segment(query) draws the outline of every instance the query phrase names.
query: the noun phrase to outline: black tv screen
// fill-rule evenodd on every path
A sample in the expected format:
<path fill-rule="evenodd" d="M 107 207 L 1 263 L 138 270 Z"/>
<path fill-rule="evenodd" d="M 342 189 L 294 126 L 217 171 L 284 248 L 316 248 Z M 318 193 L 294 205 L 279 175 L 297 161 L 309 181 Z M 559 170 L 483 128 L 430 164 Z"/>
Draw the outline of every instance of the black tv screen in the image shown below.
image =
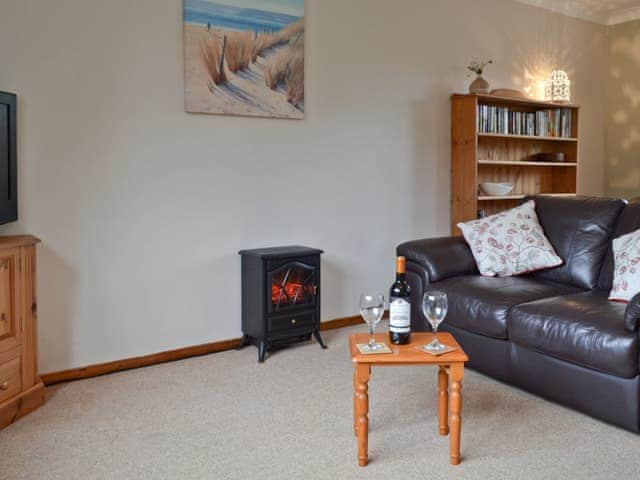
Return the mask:
<path fill-rule="evenodd" d="M 17 220 L 17 103 L 17 99 L 15 94 L 4 92 L 0 92 L 0 224 L 6 223 Z"/>

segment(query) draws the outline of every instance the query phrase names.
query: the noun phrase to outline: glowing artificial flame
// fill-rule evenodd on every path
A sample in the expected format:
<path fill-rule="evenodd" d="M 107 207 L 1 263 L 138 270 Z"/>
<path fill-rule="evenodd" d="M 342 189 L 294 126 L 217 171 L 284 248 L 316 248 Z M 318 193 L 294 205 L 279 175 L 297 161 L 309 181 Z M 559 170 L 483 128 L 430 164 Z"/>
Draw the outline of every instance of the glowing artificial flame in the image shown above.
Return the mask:
<path fill-rule="evenodd" d="M 272 303 L 279 305 L 289 305 L 302 303 L 308 301 L 308 298 L 314 294 L 314 289 L 313 285 L 305 284 L 294 282 L 288 282 L 284 285 L 272 284 Z"/>

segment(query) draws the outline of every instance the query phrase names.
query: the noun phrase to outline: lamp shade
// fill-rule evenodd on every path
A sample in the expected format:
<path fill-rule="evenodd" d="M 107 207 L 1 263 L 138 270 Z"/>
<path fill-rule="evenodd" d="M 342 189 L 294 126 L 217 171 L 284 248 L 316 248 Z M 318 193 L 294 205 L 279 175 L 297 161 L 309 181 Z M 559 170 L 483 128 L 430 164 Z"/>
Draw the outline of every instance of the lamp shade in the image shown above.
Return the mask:
<path fill-rule="evenodd" d="M 549 78 L 545 83 L 545 99 L 549 101 L 562 102 L 570 102 L 570 87 L 571 83 L 566 72 L 562 70 L 554 70 L 551 74 Z"/>

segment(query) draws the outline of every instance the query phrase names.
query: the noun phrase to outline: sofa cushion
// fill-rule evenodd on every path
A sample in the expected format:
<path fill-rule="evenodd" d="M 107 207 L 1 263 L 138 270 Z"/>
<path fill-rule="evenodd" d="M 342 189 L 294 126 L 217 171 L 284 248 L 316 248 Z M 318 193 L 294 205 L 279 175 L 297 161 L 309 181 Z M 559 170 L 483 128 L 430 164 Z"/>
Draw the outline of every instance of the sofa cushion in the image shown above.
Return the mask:
<path fill-rule="evenodd" d="M 640 198 L 629 201 L 628 205 L 624 208 L 618 219 L 613 235 L 613 239 L 630 233 L 640 228 Z M 604 290 L 611 290 L 613 282 L 614 261 L 611 242 L 608 245 L 607 253 L 599 277 L 597 287 Z"/>
<path fill-rule="evenodd" d="M 513 306 L 542 298 L 575 293 L 581 290 L 574 287 L 534 278 L 530 276 L 506 277 L 485 277 L 475 275 L 452 277 L 439 282 L 432 283 L 428 288 L 445 291 L 448 296 L 449 312 L 444 322 L 474 333 L 500 339 L 507 339 L 507 318 L 509 311 Z"/>
<path fill-rule="evenodd" d="M 625 204 L 622 200 L 590 197 L 560 198 L 541 195 L 535 197 L 538 216 L 545 233 L 557 253 L 564 261 L 563 265 L 555 268 L 538 272 L 533 274 L 541 278 L 574 285 L 584 289 L 592 289 L 596 287 L 602 265 L 617 219 Z"/>
<path fill-rule="evenodd" d="M 589 368 L 621 377 L 630 378 L 638 375 L 638 334 L 626 331 L 624 319 L 626 304 L 607 301 L 607 291 L 596 290 L 589 292 L 552 298 L 547 298 L 519 305 L 512 309 L 508 320 L 509 340 L 526 348 Z"/>
<path fill-rule="evenodd" d="M 637 294 L 640 293 L 640 229 L 625 235 L 624 235 L 613 240 L 614 272 L 613 286 L 609 295 L 609 300 L 627 303 Z"/>
<path fill-rule="evenodd" d="M 460 229 L 472 252 L 480 273 L 485 276 L 513 276 L 562 265 L 563 261 L 556 253 L 546 237 L 538 220 L 535 210 L 535 202 L 530 200 L 517 207 L 503 211 L 487 217 L 457 224 Z"/>

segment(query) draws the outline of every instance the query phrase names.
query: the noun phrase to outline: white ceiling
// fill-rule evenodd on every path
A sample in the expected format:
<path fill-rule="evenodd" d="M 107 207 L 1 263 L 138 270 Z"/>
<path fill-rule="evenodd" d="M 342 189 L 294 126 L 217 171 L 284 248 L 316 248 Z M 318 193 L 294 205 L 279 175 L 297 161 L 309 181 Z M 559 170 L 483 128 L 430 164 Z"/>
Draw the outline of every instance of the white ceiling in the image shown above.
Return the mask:
<path fill-rule="evenodd" d="M 638 19 L 640 19 L 640 0 L 515 0 L 517 1 L 547 9 L 570 16 L 608 25 L 616 24 Z"/>

